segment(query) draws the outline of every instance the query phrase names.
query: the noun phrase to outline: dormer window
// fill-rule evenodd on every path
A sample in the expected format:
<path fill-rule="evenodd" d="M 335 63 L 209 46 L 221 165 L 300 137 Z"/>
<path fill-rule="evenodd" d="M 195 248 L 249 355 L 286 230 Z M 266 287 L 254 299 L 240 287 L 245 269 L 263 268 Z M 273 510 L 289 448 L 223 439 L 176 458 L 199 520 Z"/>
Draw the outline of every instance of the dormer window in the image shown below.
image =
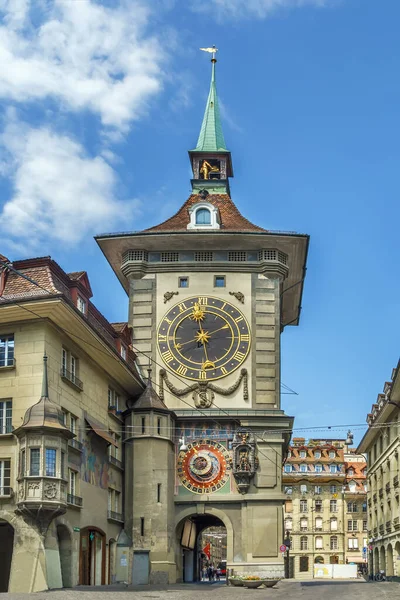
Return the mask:
<path fill-rule="evenodd" d="M 86 314 L 86 302 L 82 297 L 78 295 L 77 298 L 77 307 L 80 312 L 84 314 Z"/>
<path fill-rule="evenodd" d="M 306 458 L 306 452 L 305 450 L 301 450 L 300 453 L 300 458 Z"/>
<path fill-rule="evenodd" d="M 218 209 L 212 204 L 208 202 L 201 202 L 195 204 L 189 209 L 190 221 L 187 227 L 189 229 L 220 229 Z"/>
<path fill-rule="evenodd" d="M 211 223 L 211 215 L 210 211 L 206 208 L 201 208 L 197 210 L 195 214 L 195 218 L 196 224 L 201 225 L 210 225 Z"/>

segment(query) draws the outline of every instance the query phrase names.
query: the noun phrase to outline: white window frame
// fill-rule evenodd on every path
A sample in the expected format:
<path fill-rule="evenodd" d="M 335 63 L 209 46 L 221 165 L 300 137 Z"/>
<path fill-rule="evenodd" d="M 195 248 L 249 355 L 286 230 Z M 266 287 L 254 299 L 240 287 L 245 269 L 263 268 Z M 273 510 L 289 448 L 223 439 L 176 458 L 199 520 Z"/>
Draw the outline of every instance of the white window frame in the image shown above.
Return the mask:
<path fill-rule="evenodd" d="M 348 538 L 348 549 L 353 549 L 353 550 L 357 549 L 357 550 L 359 549 L 358 538 Z"/>
<path fill-rule="evenodd" d="M 290 465 L 285 465 L 284 468 L 285 473 L 289 473 L 292 472 L 292 466 Z"/>
<path fill-rule="evenodd" d="M 338 550 L 338 536 L 334 535 L 336 536 L 330 536 L 330 550 Z"/>
<path fill-rule="evenodd" d="M 314 453 L 314 458 L 319 459 L 321 458 L 321 452 L 318 450 L 317 449 Z"/>
<path fill-rule="evenodd" d="M 338 531 L 338 519 L 335 517 L 334 517 L 330 519 L 330 531 Z"/>
<path fill-rule="evenodd" d="M 11 458 L 2 458 L 0 461 L 0 496 L 10 495 L 5 493 L 5 487 L 10 489 L 11 483 Z M 6 469 L 6 463 L 8 463 L 8 467 Z M 8 471 L 8 475 L 6 475 L 6 471 Z M 6 484 L 8 479 L 8 486 Z"/>
<path fill-rule="evenodd" d="M 87 303 L 85 299 L 83 299 L 78 293 L 77 300 L 77 307 L 80 312 L 85 315 L 86 315 L 87 309 Z"/>
<path fill-rule="evenodd" d="M 318 530 L 322 530 L 323 528 L 323 518 L 321 517 L 316 517 L 315 520 L 315 529 Z"/>
<path fill-rule="evenodd" d="M 68 480 L 68 493 L 72 496 L 77 496 L 77 484 L 78 472 L 72 469 L 68 469 L 69 473 Z"/>
<path fill-rule="evenodd" d="M 293 528 L 293 519 L 289 517 L 288 516 L 285 520 L 285 531 L 291 531 Z"/>
<path fill-rule="evenodd" d="M 190 221 L 187 227 L 188 230 L 195 229 L 213 229 L 220 230 L 219 215 L 218 210 L 213 204 L 206 202 L 200 202 L 195 204 L 189 209 L 189 213 Z M 201 209 L 205 209 L 209 210 L 211 223 L 209 224 L 196 224 L 196 212 Z"/>
<path fill-rule="evenodd" d="M 320 464 L 316 464 L 315 467 L 315 472 L 318 473 L 322 473 L 323 469 L 322 465 Z"/>
<path fill-rule="evenodd" d="M 307 473 L 308 469 L 307 468 L 307 464 L 300 464 L 300 472 L 303 473 Z"/>
<path fill-rule="evenodd" d="M 301 536 L 300 539 L 300 550 L 308 550 L 308 537 L 306 536 Z"/>
<path fill-rule="evenodd" d="M 307 456 L 307 452 L 305 450 L 301 450 L 299 454 L 300 458 L 306 458 Z"/>
<path fill-rule="evenodd" d="M 337 500 L 333 499 L 335 500 L 330 500 L 330 512 L 335 512 L 335 514 L 338 510 L 337 504 Z"/>
<path fill-rule="evenodd" d="M 336 452 L 332 450 L 329 453 L 329 458 L 336 458 Z"/>
<path fill-rule="evenodd" d="M 323 545 L 323 536 L 316 536 L 315 539 L 315 549 L 322 550 L 324 546 Z"/>
<path fill-rule="evenodd" d="M 0 401 L 0 435 L 3 435 L 12 433 L 12 399 L 5 399 Z"/>
<path fill-rule="evenodd" d="M 15 354 L 15 343 L 14 334 L 0 334 L 0 341 L 4 346 L 4 364 L 0 364 L 0 367 L 14 366 Z M 12 354 L 12 358 L 10 358 L 9 354 Z M 9 351 L 12 346 L 12 352 Z"/>

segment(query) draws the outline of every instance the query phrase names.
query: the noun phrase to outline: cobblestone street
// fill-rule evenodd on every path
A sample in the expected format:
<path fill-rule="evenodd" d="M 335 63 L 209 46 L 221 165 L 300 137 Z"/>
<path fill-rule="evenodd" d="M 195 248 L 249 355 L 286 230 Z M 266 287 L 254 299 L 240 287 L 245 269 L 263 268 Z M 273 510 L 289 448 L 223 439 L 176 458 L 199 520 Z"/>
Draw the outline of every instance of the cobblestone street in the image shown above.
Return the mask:
<path fill-rule="evenodd" d="M 79 587 L 68 590 L 58 590 L 33 594 L 28 596 L 37 600 L 94 600 L 100 598 L 100 600 L 143 600 L 147 599 L 162 600 L 194 600 L 198 598 L 225 600 L 239 600 L 243 598 L 276 599 L 283 599 L 320 600 L 321 596 L 325 600 L 335 600 L 339 599 L 354 600 L 364 600 L 367 596 L 372 597 L 376 600 L 386 600 L 400 597 L 400 583 L 368 583 L 357 581 L 339 581 L 335 582 L 315 581 L 306 582 L 284 581 L 272 589 L 257 589 L 253 590 L 240 587 L 229 587 L 223 584 L 190 584 L 172 585 L 166 588 L 157 586 L 139 586 L 127 588 L 123 586 Z M 28 594 L 0 594 L 0 600 L 27 600 Z"/>

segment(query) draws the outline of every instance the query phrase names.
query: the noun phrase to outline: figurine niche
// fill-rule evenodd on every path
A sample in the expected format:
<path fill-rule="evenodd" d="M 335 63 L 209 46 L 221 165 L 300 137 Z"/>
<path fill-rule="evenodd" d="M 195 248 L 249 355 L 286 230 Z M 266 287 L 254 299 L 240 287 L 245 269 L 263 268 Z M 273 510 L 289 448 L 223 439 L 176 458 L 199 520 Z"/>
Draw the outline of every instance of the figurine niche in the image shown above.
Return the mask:
<path fill-rule="evenodd" d="M 241 429 L 236 431 L 232 445 L 233 454 L 232 463 L 232 468 L 238 489 L 241 494 L 246 494 L 250 486 L 250 482 L 254 475 L 259 465 L 258 459 L 256 455 L 256 443 L 254 435 L 247 431 Z"/>

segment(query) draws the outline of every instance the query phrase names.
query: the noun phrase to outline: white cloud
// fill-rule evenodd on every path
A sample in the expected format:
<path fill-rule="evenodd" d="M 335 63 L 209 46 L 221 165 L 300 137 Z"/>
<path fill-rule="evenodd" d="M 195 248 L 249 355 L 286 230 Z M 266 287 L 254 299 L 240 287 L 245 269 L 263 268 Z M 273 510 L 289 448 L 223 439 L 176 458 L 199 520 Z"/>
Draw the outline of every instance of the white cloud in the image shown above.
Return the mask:
<path fill-rule="evenodd" d="M 57 242 L 70 246 L 79 242 L 85 237 L 102 230 L 110 230 L 122 223 L 131 222 L 140 209 L 140 203 L 136 200 L 122 202 L 116 198 L 117 178 L 111 166 L 100 156 L 90 157 L 78 142 L 65 135 L 57 134 L 46 127 L 35 129 L 12 119 L 0 139 L 6 158 L 3 164 L 3 171 L 7 170 L 14 187 L 12 198 L 4 206 L 0 215 L 0 230 L 3 242 L 24 245 L 25 252 L 34 251 L 42 246 L 47 247 Z"/>
<path fill-rule="evenodd" d="M 217 18 L 225 17 L 229 17 L 237 19 L 244 18 L 265 18 L 280 9 L 287 9 L 308 6 L 322 7 L 330 5 L 341 0 L 209 0 L 206 6 L 198 2 L 193 2 L 193 9 L 198 12 L 206 12 L 211 15 L 214 9 Z"/>
<path fill-rule="evenodd" d="M 163 78 L 162 66 L 168 54 L 164 48 L 168 41 L 163 39 L 163 48 L 158 39 L 149 32 L 150 10 L 139 0 L 123 0 L 113 3 L 111 8 L 93 1 L 51 0 L 47 2 L 24 0 L 0 0 L 0 17 L 4 16 L 4 24 L 0 29 L 0 62 L 3 66 L 0 72 L 0 98 L 19 102 L 37 101 L 51 97 L 67 110 L 78 111 L 86 109 L 99 115 L 104 125 L 126 131 L 131 121 L 138 118 L 147 111 L 149 100 L 161 90 Z M 28 17 L 34 13 L 35 26 Z"/>

